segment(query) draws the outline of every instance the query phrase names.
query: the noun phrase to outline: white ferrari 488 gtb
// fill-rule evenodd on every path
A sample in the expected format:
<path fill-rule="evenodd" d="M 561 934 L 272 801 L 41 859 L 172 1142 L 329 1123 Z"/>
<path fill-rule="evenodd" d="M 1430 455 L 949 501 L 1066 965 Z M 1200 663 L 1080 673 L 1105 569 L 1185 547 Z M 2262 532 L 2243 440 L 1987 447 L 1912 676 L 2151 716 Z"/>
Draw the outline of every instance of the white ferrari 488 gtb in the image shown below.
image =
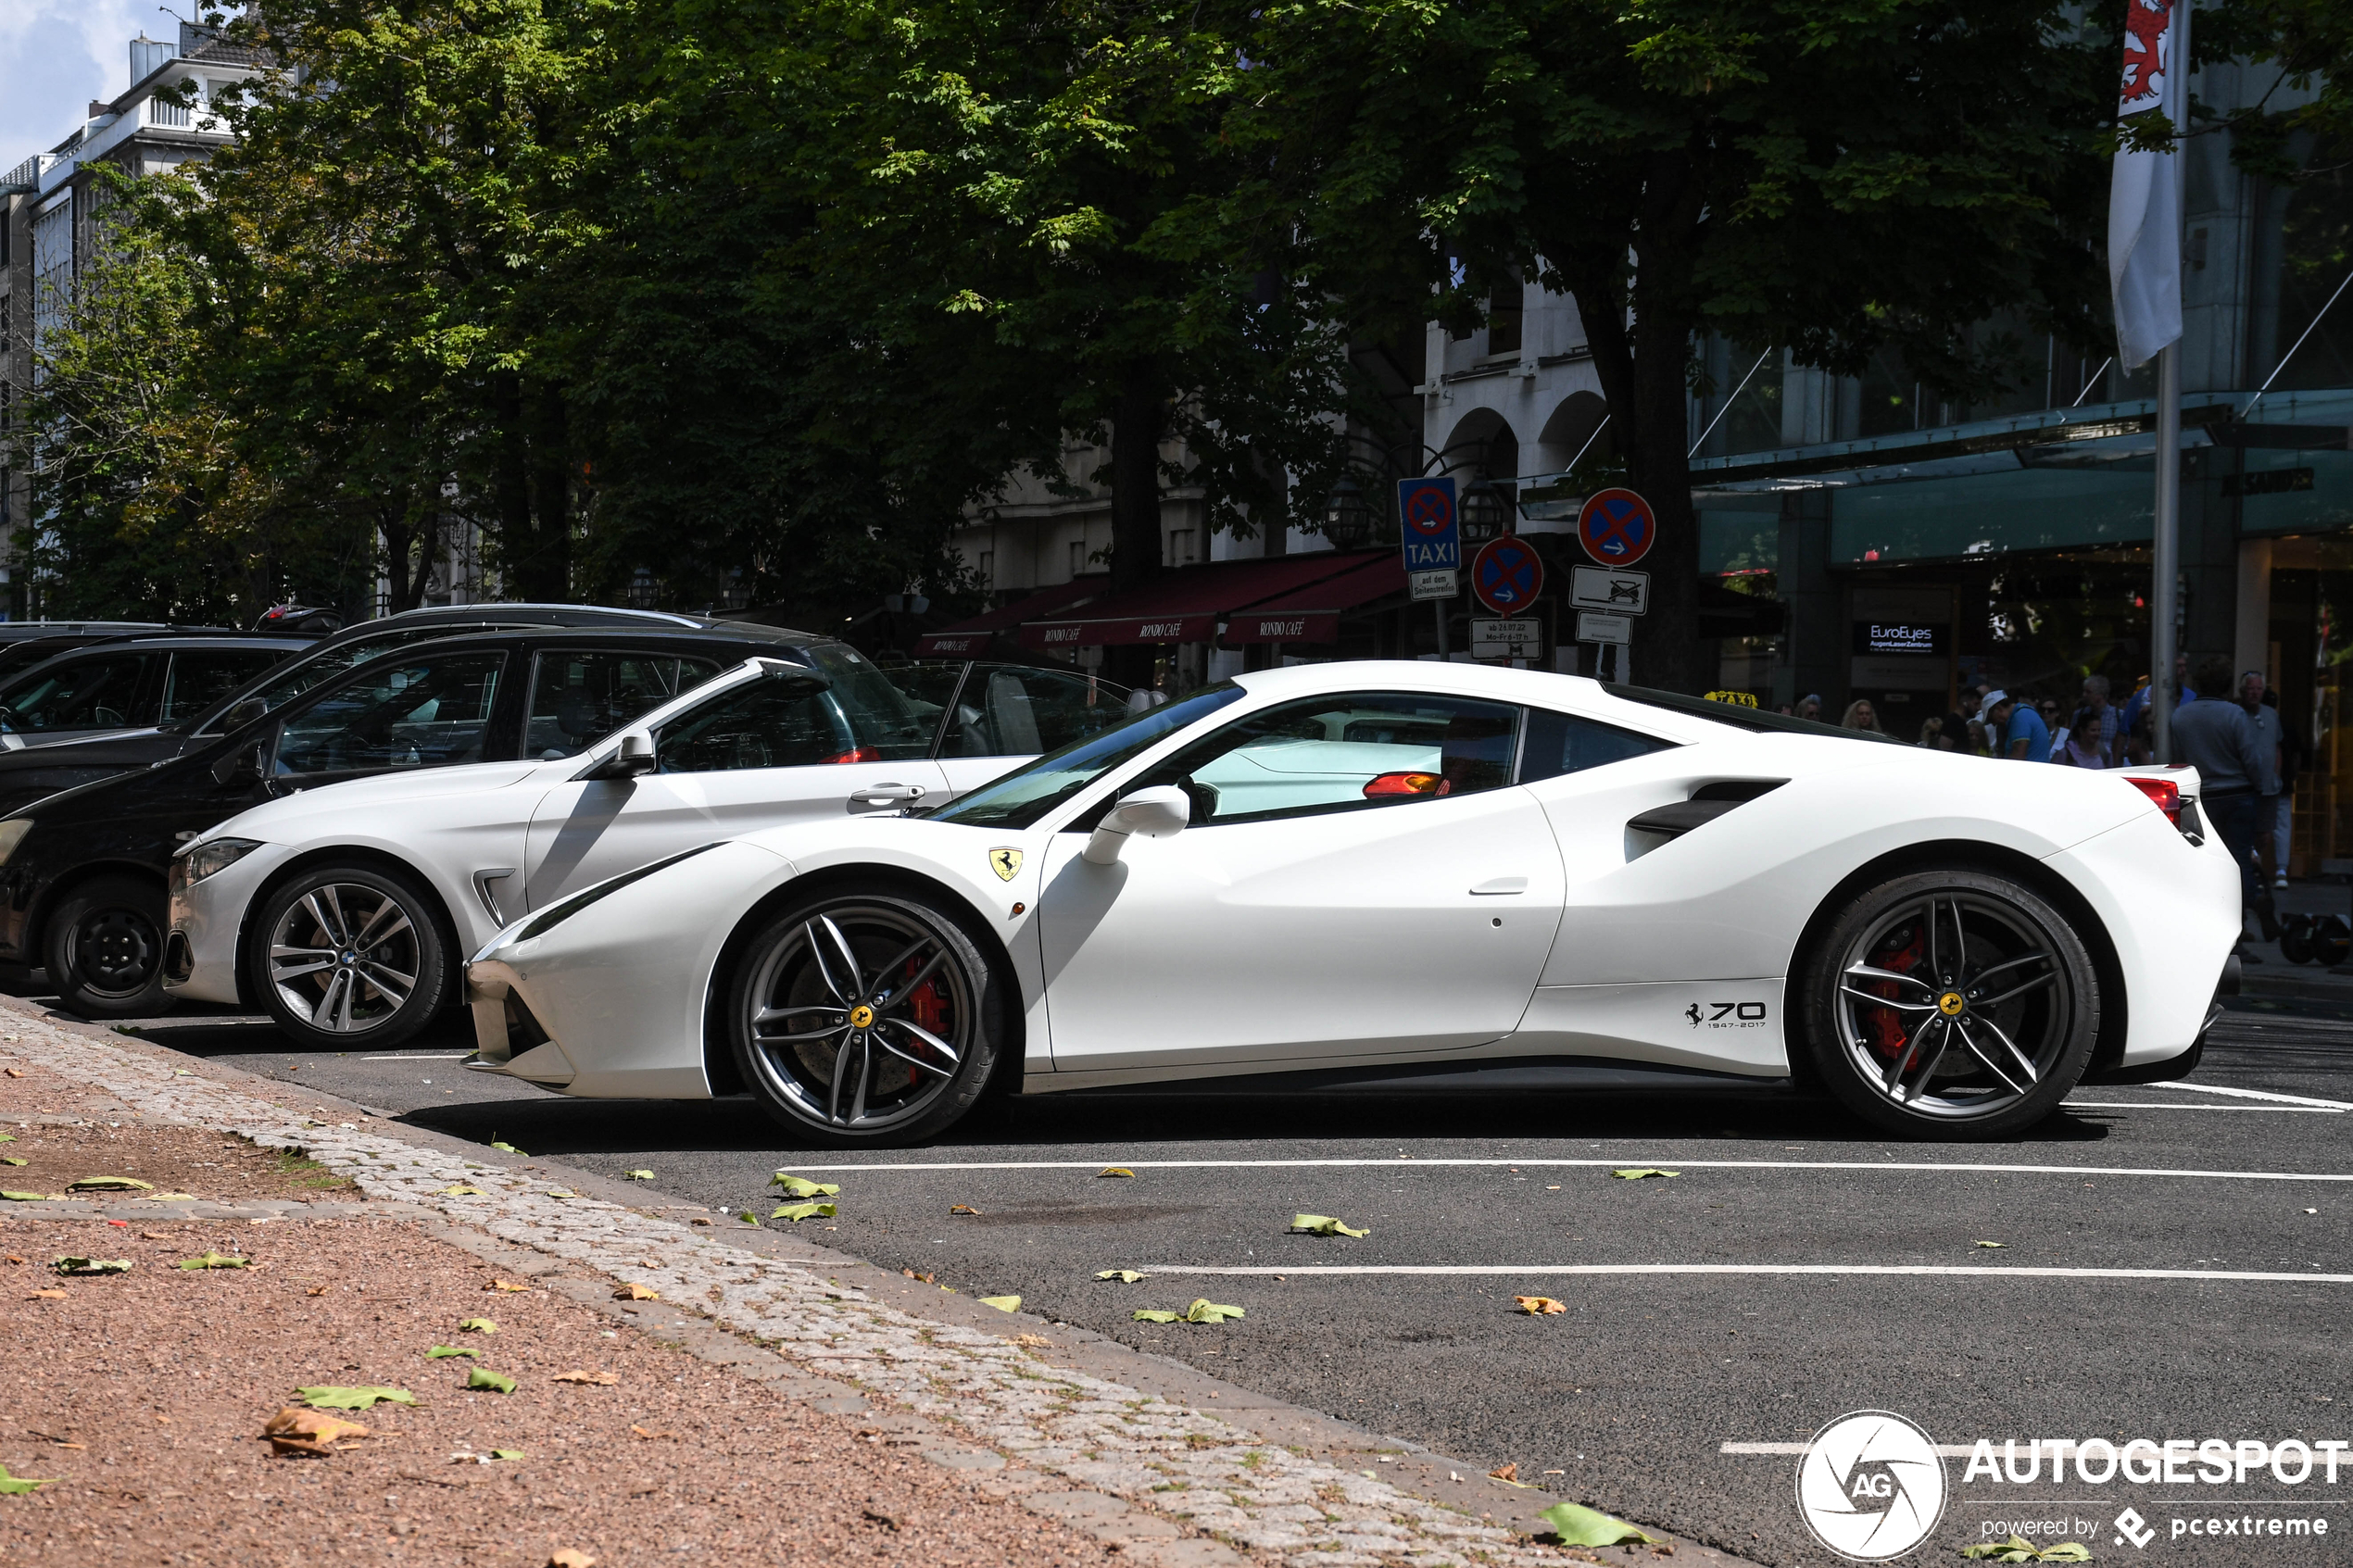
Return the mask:
<path fill-rule="evenodd" d="M 2045 1116 L 2080 1082 L 2172 1079 L 2189 1072 L 2235 965 L 2240 883 L 2226 849 L 2200 822 L 2194 771 L 2088 772 L 1926 751 L 1753 709 L 1557 675 L 1431 662 L 1353 662 L 1252 672 L 1152 709 L 1013 771 L 931 812 L 803 822 L 685 851 L 567 897 L 503 929 L 467 969 L 480 1048 L 471 1064 L 582 1096 L 694 1098 L 749 1092 L 807 1143 L 886 1144 L 932 1137 L 965 1113 L 992 1081 L 1022 1093 L 1256 1076 L 1263 1085 L 1381 1084 L 1400 1091 L 1796 1080 L 1894 1133 L 1971 1138 L 2010 1134 Z"/>

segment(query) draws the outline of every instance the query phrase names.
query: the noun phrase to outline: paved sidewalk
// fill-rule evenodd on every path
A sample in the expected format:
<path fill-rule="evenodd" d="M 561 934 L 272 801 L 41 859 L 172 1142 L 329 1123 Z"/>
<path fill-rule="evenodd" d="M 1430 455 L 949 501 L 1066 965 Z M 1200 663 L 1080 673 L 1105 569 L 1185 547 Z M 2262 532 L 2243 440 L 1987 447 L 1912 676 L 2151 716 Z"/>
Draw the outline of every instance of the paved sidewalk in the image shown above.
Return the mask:
<path fill-rule="evenodd" d="M 246 1173 L 251 1198 L 44 1199 L 0 1206 L 0 1245 L 31 1261 L 94 1248 L 134 1261 L 131 1274 L 70 1281 L 57 1355 L 98 1331 L 80 1302 L 120 1285 L 132 1322 L 268 1347 L 268 1366 L 239 1387 L 241 1418 L 255 1436 L 296 1382 L 361 1382 L 403 1367 L 430 1409 L 374 1408 L 412 1470 L 443 1440 L 563 1452 L 579 1466 L 559 1507 L 580 1540 L 610 1539 L 607 1565 L 664 1553 L 760 1540 L 764 1561 L 830 1561 L 854 1547 L 947 1562 L 986 1559 L 1009 1508 L 1037 1535 L 997 1561 L 1082 1562 L 1109 1543 L 1141 1564 L 1529 1564 L 1647 1560 L 1655 1548 L 1569 1549 L 1531 1539 L 1542 1498 L 1463 1473 L 1446 1459 L 1232 1388 L 1067 1326 L 980 1306 L 765 1230 L 698 1226 L 639 1207 L 596 1179 L 520 1156 L 492 1163 L 469 1146 L 389 1123 L 0 998 L 0 1062 L 42 1084 L 19 1137 L 68 1122 L 134 1141 L 229 1134 L 301 1157 Z M 457 1393 L 459 1358 L 425 1362 L 420 1338 L 450 1345 L 465 1300 L 533 1319 L 532 1378 L 602 1342 L 694 1364 L 669 1375 L 682 1399 L 623 1424 L 704 1445 L 720 1469 L 678 1481 L 702 1512 L 653 1526 L 654 1505 L 612 1486 L 611 1449 L 635 1459 L 656 1442 L 574 1411 L 599 1386 L 523 1382 L 511 1397 Z M 106 1484 L 133 1493 L 120 1455 L 111 1468 L 0 1426 L 0 1458 L 21 1474 L 65 1476 L 69 1484 L 0 1501 L 0 1547 L 42 1507 L 70 1524 L 16 1537 L 10 1561 L 90 1562 Z M 465 1524 L 446 1545 L 501 1568 L 554 1547 L 547 1525 L 477 1522 L 438 1485 L 433 1500 L 409 1502 L 409 1533 L 354 1533 L 346 1550 L 396 1550 L 444 1514 Z M 375 1322 L 326 1333 L 286 1291 L 297 1267 L 330 1286 L 358 1271 Z M 298 1523 L 333 1495 L 327 1481 L 267 1499 L 285 1561 L 316 1556 Z M 799 1525 L 811 1501 L 848 1505 L 862 1486 L 881 1498 L 914 1461 L 929 1461 L 928 1509 L 899 1500 Z M 111 1364 L 106 1408 L 139 1411 L 173 1365 L 150 1354 L 143 1367 Z M 540 1424 L 529 1439 L 499 1444 L 480 1413 L 461 1431 L 450 1410 L 522 1411 Z M 172 1270 L 175 1259 L 240 1245 L 269 1265 L 259 1272 Z M 756 1509 L 718 1477 L 748 1463 L 764 1501 Z M 343 1454 L 264 1474 L 359 1472 Z M 197 1539 L 165 1561 L 275 1561 L 210 1551 Z M 896 1508 L 928 1532 L 921 1541 L 868 1517 Z M 12 1373 L 14 1404 L 55 1374 Z M 218 1297 L 218 1317 L 188 1318 L 193 1292 Z M 648 1399 L 661 1379 L 632 1371 L 628 1399 Z M 1679 1555 L 1737 1565 L 1716 1549 L 1683 1545 Z M 530 1290 L 485 1289 L 484 1272 Z M 531 1459 L 489 1467 L 527 1477 Z M 24 1103 L 0 1080 L 0 1110 Z M 614 1301 L 631 1285 L 653 1298 Z"/>

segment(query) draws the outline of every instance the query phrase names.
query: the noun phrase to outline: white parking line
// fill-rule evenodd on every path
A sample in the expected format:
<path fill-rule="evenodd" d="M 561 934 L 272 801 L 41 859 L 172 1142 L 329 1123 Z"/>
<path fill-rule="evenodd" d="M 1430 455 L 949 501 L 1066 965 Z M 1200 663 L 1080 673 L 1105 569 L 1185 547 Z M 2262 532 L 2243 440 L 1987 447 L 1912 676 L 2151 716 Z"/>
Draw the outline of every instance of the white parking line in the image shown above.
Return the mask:
<path fill-rule="evenodd" d="M 2175 1082 L 2148 1085 L 2153 1088 L 2186 1093 L 2208 1094 L 2232 1098 L 2256 1099 L 2326 1109 L 2339 1111 L 2353 1110 L 2353 1103 L 2322 1098 L 2202 1084 Z"/>
<path fill-rule="evenodd" d="M 2233 1105 L 2143 1102 L 2106 1102 L 2070 1099 L 2062 1102 L 2062 1109 L 2114 1109 L 2327 1114 L 2344 1114 L 2343 1109 L 2316 1105 Z"/>
<path fill-rule="evenodd" d="M 1632 1263 L 1567 1265 L 1292 1265 L 1240 1266 L 1145 1263 L 1135 1266 L 1146 1273 L 1235 1276 L 1353 1276 L 1391 1275 L 1533 1277 L 1554 1275 L 1806 1275 L 2027 1277 L 2353 1284 L 2353 1274 L 2340 1273 L 2177 1269 L 2128 1269 L 1975 1265 L 1919 1265 Z"/>
<path fill-rule="evenodd" d="M 1550 1169 L 1624 1167 L 1630 1159 L 1669 1159 L 1680 1169 L 1918 1172 L 2127 1177 L 2165 1177 L 2243 1181 L 2353 1183 L 2353 1173 L 2263 1172 L 2179 1168 L 2146 1168 L 1970 1162 L 1809 1161 L 1692 1160 L 1663 1155 L 1629 1155 L 1615 1159 L 1470 1158 L 1164 1160 L 1116 1159 L 1111 1161 L 1127 1169 L 1213 1170 L 1381 1167 L 1403 1170 L 1419 1167 Z M 1063 1170 L 1101 1171 L 1107 1160 L 919 1161 L 859 1163 L 795 1162 L 792 1170 L 833 1173 Z M 1636 1145 L 1650 1140 L 1626 1139 Z"/>
<path fill-rule="evenodd" d="M 1768 1442 L 1726 1441 L 1719 1445 L 1718 1453 L 1725 1455 L 1801 1456 L 1809 1452 L 1811 1445 L 1806 1442 Z M 1970 1445 L 1934 1445 L 1934 1450 L 1940 1457 L 1966 1459 L 1974 1451 Z M 1970 1499 L 1982 1501 L 2003 1499 Z"/>
<path fill-rule="evenodd" d="M 363 1056 L 360 1060 L 366 1061 L 385 1061 L 389 1060 L 410 1061 L 448 1060 L 461 1060 L 473 1053 L 468 1052 L 444 1053 L 416 1052 L 400 1052 L 395 1053 Z"/>

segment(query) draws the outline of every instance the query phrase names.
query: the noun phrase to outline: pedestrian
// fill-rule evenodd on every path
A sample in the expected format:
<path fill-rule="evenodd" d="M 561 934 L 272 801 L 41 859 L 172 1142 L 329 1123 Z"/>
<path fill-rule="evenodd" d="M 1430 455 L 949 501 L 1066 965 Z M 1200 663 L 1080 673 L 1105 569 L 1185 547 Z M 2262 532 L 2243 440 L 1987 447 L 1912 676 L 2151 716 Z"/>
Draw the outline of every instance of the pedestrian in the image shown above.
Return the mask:
<path fill-rule="evenodd" d="M 1986 724 L 1982 718 L 1972 717 L 1966 721 L 1967 753 L 1980 758 L 1991 755 Z"/>
<path fill-rule="evenodd" d="M 2257 872 L 2253 852 L 2260 784 L 2266 771 L 2258 730 L 2239 702 L 2228 699 L 2233 682 L 2229 664 L 2211 659 L 2198 670 L 2198 688 L 2214 695 L 2183 703 L 2172 716 L 2171 741 L 2176 759 L 2197 769 L 2200 780 L 2199 808 L 2235 860 L 2241 873 L 2243 907 L 2257 910 L 2266 940 L 2276 939 L 2279 929 L 2270 892 Z M 2239 956 L 2246 961 L 2261 961 L 2241 944 Z"/>
<path fill-rule="evenodd" d="M 2289 721 L 2283 713 L 2281 724 L 2281 785 L 2274 833 L 2274 887 L 2287 887 L 2288 870 L 2292 861 L 2293 805 L 2296 782 L 2308 758 L 2309 747 L 2302 724 Z M 2267 689 L 2262 697 L 2264 705 L 2277 712 L 2279 707 L 2277 689 Z"/>
<path fill-rule="evenodd" d="M 1997 690 L 1987 693 L 1982 705 L 1989 739 L 1998 736 L 1996 755 L 2016 760 L 2048 761 L 2051 748 L 2050 733 L 2032 700 L 2017 701 L 2007 691 Z"/>
<path fill-rule="evenodd" d="M 2275 706 L 2266 707 L 2262 700 L 2269 684 L 2263 672 L 2252 670 L 2242 672 L 2235 689 L 2237 697 L 2257 730 L 2259 758 L 2264 765 L 2258 785 L 2259 800 L 2252 837 L 2259 855 L 2271 853 L 2277 836 L 2279 808 L 2283 801 L 2282 758 L 2283 741 L 2279 713 Z M 2275 873 L 2284 871 L 2284 859 L 2274 859 Z"/>
<path fill-rule="evenodd" d="M 1944 734 L 1957 745 L 1965 740 L 1970 721 L 1977 718 L 1981 694 L 1975 687 L 1962 686 L 1957 690 L 1955 709 L 1944 718 Z"/>
<path fill-rule="evenodd" d="M 2145 705 L 2136 717 L 2131 723 L 2123 739 L 2123 751 L 2119 766 L 2145 767 L 2153 761 L 2152 716 Z"/>
<path fill-rule="evenodd" d="M 2110 684 L 2106 676 L 2095 673 L 2087 675 L 2082 682 L 2079 700 L 2079 708 L 2095 711 L 2099 717 L 2109 766 L 2116 766 L 2120 757 L 2120 743 L 2124 728 L 2119 709 L 2109 702 Z"/>
<path fill-rule="evenodd" d="M 1841 728 L 1877 734 L 1884 734 L 1878 722 L 1873 706 L 1868 699 L 1858 698 L 1850 704 L 1840 722 Z"/>
<path fill-rule="evenodd" d="M 2176 709 L 2196 699 L 2199 694 L 2190 684 L 2191 668 L 2188 654 L 2177 654 L 2175 661 Z M 2149 680 L 2145 676 L 2126 706 L 2123 722 L 2129 731 L 2142 711 L 2145 710 L 2149 698 Z M 2223 668 L 2227 674 L 2227 664 Z"/>
<path fill-rule="evenodd" d="M 2103 720 L 2096 709 L 2088 706 L 2079 710 L 2054 746 L 2050 759 L 2054 763 L 2099 771 L 2110 766 Z"/>
<path fill-rule="evenodd" d="M 1806 694 L 1798 703 L 1795 716 L 1803 719 L 1819 721 L 1824 701 L 1818 694 Z"/>
<path fill-rule="evenodd" d="M 1923 721 L 1916 745 L 1918 748 L 1943 750 L 1949 750 L 1953 748 L 1951 741 L 1944 735 L 1944 721 L 1942 717 L 1932 716 Z"/>

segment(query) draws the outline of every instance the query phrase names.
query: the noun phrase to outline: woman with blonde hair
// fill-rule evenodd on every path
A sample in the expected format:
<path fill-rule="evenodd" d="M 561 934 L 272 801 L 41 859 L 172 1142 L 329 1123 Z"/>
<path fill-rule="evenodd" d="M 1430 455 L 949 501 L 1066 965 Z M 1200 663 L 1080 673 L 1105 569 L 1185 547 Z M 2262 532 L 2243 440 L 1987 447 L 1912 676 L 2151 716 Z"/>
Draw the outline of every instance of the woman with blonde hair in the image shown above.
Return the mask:
<path fill-rule="evenodd" d="M 1863 731 L 1874 734 L 1884 734 L 1877 720 L 1872 704 L 1867 699 L 1858 698 L 1850 704 L 1840 722 L 1840 728 Z"/>
<path fill-rule="evenodd" d="M 1916 748 L 1954 750 L 1953 743 L 1944 735 L 1944 719 L 1937 716 L 1931 716 L 1922 722 Z"/>

